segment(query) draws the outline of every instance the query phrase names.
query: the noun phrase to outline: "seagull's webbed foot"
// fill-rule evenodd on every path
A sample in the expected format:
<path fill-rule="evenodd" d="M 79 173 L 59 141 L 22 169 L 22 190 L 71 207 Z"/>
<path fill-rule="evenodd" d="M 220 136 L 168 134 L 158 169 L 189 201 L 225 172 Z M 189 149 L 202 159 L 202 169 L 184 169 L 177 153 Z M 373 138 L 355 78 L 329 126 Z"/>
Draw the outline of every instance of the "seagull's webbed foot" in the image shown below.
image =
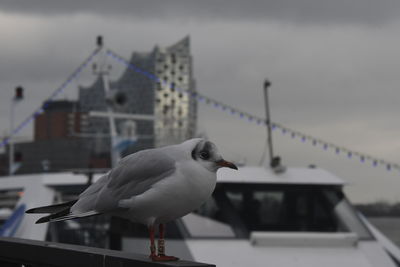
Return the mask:
<path fill-rule="evenodd" d="M 153 260 L 151 261 L 177 261 L 180 259 L 178 258 L 173 256 L 161 255 L 152 255 L 148 256 Z"/>
<path fill-rule="evenodd" d="M 158 255 L 156 255 L 156 249 L 154 237 L 154 226 L 150 226 L 149 228 L 150 238 L 150 249 L 151 253 L 148 257 L 153 261 L 160 261 L 158 262 L 167 261 L 177 261 L 180 259 L 178 258 L 173 256 L 169 256 L 165 255 L 165 248 L 164 233 L 165 233 L 163 224 L 159 224 L 159 233 L 160 237 L 158 241 Z"/>

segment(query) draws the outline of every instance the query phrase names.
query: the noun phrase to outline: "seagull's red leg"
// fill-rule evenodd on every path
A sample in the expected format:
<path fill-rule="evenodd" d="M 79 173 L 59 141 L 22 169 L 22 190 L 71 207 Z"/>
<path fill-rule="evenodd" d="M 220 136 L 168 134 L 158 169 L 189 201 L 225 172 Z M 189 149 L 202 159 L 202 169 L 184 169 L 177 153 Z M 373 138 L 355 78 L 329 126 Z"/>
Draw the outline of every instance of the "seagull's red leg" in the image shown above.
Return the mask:
<path fill-rule="evenodd" d="M 153 260 L 155 260 L 157 257 L 156 253 L 156 249 L 154 237 L 154 225 L 150 226 L 149 227 L 150 244 L 150 251 L 151 253 L 149 257 Z"/>
<path fill-rule="evenodd" d="M 169 256 L 165 255 L 165 242 L 164 238 L 165 230 L 164 224 L 160 224 L 159 226 L 159 230 L 158 249 L 158 255 L 156 258 L 152 257 L 153 260 L 156 261 L 176 261 L 180 259 L 178 258 L 173 256 Z"/>
<path fill-rule="evenodd" d="M 158 248 L 158 255 L 161 256 L 165 256 L 165 242 L 164 238 L 165 234 L 165 227 L 163 223 L 159 224 L 159 231 Z"/>

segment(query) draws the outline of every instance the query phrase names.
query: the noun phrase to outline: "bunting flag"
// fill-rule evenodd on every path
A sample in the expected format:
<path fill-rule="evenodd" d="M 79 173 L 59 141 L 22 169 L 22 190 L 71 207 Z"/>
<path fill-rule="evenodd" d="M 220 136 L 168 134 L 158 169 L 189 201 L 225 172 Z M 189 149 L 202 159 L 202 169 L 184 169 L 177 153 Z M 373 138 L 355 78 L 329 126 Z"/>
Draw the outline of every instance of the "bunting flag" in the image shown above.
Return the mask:
<path fill-rule="evenodd" d="M 47 98 L 43 105 L 39 107 L 15 128 L 10 130 L 9 136 L 3 139 L 0 143 L 0 148 L 5 146 L 8 144 L 11 137 L 17 134 L 24 128 L 28 125 L 39 115 L 44 112 L 44 111 L 53 100 L 63 92 L 66 87 L 73 81 L 78 78 L 81 73 L 101 50 L 98 46 L 85 60 L 84 60 L 58 88 Z"/>
<path fill-rule="evenodd" d="M 327 152 L 332 152 L 338 155 L 345 155 L 350 159 L 358 159 L 359 162 L 369 164 L 374 167 L 383 166 L 388 171 L 395 169 L 400 171 L 400 165 L 375 157 L 348 149 L 343 147 L 306 134 L 287 127 L 278 123 L 271 122 L 271 127 L 273 131 L 277 131 L 284 135 L 289 136 L 293 139 L 297 139 L 304 143 L 308 143 L 316 147 L 320 147 Z M 142 70 L 114 52 L 110 50 L 107 50 L 107 55 L 123 64 L 128 68 L 153 80 L 169 86 L 182 93 L 189 94 L 199 102 L 207 105 L 216 109 L 218 109 L 238 118 L 246 121 L 250 123 L 254 123 L 260 126 L 267 126 L 268 123 L 265 118 L 259 117 L 243 111 L 234 107 L 223 103 L 219 101 L 197 92 L 186 91 L 174 85 L 169 84 L 166 80 L 164 80 L 149 72 Z"/>
<path fill-rule="evenodd" d="M 337 155 L 345 155 L 350 159 L 356 159 L 361 163 L 365 163 L 374 167 L 383 166 L 387 171 L 400 170 L 400 165 L 395 163 L 391 162 L 369 155 L 355 151 L 349 149 L 323 140 L 303 133 L 287 127 L 279 123 L 271 122 L 271 127 L 273 131 L 278 132 L 285 136 L 289 136 L 293 139 L 298 140 L 303 143 L 308 143 L 315 147 L 320 147 L 325 151 L 334 153 Z M 110 50 L 107 50 L 106 54 L 137 73 L 145 76 L 154 81 L 162 83 L 182 93 L 190 94 L 195 99 L 199 102 L 220 110 L 237 118 L 265 127 L 268 123 L 264 118 L 253 115 L 197 92 L 187 91 L 180 88 L 173 84 L 169 84 L 168 81 L 162 79 L 151 73 L 141 69 L 135 66 L 127 60 Z M 55 98 L 73 81 L 78 78 L 82 71 L 86 68 L 96 55 L 101 51 L 99 47 L 94 50 L 50 96 L 46 100 L 42 106 L 38 108 L 15 128 L 11 132 L 9 137 L 4 138 L 0 143 L 0 148 L 7 145 L 11 136 L 14 136 L 33 121 L 38 115 L 42 113 Z"/>

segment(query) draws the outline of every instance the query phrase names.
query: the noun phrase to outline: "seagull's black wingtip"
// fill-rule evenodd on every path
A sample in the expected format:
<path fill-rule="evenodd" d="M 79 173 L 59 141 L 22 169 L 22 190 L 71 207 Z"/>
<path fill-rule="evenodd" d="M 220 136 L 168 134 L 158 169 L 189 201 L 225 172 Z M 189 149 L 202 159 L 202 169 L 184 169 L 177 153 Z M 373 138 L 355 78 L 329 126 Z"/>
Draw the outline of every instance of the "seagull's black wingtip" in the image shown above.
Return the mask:
<path fill-rule="evenodd" d="M 33 209 L 26 210 L 25 213 L 30 214 L 35 213 L 35 208 L 31 208 Z"/>
<path fill-rule="evenodd" d="M 35 224 L 39 224 L 49 222 L 50 220 L 49 216 L 44 216 L 46 217 L 43 217 L 39 219 L 35 222 Z"/>

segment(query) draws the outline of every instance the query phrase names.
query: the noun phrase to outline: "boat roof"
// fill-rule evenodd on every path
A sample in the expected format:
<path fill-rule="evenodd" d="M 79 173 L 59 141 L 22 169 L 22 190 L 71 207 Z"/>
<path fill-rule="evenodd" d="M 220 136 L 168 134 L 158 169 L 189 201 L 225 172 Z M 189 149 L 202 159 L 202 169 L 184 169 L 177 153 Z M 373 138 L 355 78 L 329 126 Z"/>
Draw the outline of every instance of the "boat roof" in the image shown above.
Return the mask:
<path fill-rule="evenodd" d="M 70 172 L 61 172 L 57 173 L 47 173 L 29 174 L 9 176 L 5 176 L 4 178 L 0 178 L 0 189 L 8 189 L 19 188 L 24 185 L 33 181 L 35 182 L 40 181 L 44 185 L 52 187 L 55 186 L 81 185 L 85 185 L 88 181 L 88 177 L 83 174 L 78 174 Z M 103 174 L 94 174 L 93 177 L 93 182 L 97 181 Z"/>
<path fill-rule="evenodd" d="M 217 181 L 220 183 L 252 183 L 275 184 L 290 184 L 294 185 L 298 184 L 305 185 L 335 185 L 342 186 L 346 184 L 345 181 L 331 173 L 323 169 L 317 168 L 287 168 L 284 172 L 278 173 L 269 168 L 252 166 L 254 167 L 247 166 L 243 167 L 239 167 L 238 171 L 226 168 L 220 169 L 217 173 Z"/>
<path fill-rule="evenodd" d="M 278 173 L 274 172 L 272 169 L 258 166 L 246 166 L 240 167 L 238 171 L 226 168 L 219 169 L 217 173 L 217 181 L 220 183 L 251 183 L 274 184 L 289 184 L 294 185 L 298 184 L 305 185 L 335 185 L 342 186 L 346 184 L 345 181 L 331 173 L 323 169 L 317 168 L 287 168 L 284 172 Z M 20 182 L 31 179 L 35 177 L 42 178 L 42 183 L 48 186 L 82 185 L 86 184 L 88 180 L 87 176 L 83 174 L 78 174 L 70 172 L 65 172 L 61 173 L 47 173 L 24 175 L 18 175 L 19 180 Z M 93 182 L 97 181 L 103 174 L 95 174 L 93 178 Z M 3 183 L 9 180 L 2 178 L 2 185 L 4 186 L 8 183 Z M 16 180 L 10 179 L 11 184 L 15 184 Z"/>

